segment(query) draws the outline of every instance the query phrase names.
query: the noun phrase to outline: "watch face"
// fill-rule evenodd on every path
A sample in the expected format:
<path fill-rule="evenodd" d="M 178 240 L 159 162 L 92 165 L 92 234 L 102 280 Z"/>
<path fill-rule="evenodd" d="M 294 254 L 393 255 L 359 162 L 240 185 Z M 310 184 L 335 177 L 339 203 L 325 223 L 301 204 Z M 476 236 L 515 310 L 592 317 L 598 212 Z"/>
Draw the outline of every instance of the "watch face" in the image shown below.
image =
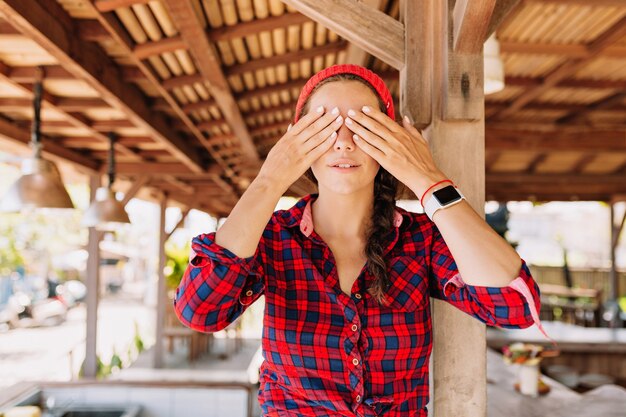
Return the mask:
<path fill-rule="evenodd" d="M 454 186 L 450 185 L 433 192 L 433 196 L 438 200 L 441 205 L 447 205 L 451 203 L 461 199 L 461 196 Z"/>

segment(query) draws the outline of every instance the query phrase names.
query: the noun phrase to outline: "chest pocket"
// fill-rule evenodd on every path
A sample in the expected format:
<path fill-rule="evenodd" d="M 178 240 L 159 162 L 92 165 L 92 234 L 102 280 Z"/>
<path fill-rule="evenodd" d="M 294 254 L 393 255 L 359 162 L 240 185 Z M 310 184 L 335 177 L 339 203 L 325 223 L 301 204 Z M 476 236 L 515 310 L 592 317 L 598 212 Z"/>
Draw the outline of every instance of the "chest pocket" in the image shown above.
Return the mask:
<path fill-rule="evenodd" d="M 429 306 L 428 291 L 428 270 L 425 262 L 419 260 L 408 256 L 395 257 L 391 259 L 388 265 L 388 269 L 390 276 L 391 286 L 387 292 L 387 296 L 390 302 L 388 308 L 397 311 L 410 312 L 420 310 Z"/>

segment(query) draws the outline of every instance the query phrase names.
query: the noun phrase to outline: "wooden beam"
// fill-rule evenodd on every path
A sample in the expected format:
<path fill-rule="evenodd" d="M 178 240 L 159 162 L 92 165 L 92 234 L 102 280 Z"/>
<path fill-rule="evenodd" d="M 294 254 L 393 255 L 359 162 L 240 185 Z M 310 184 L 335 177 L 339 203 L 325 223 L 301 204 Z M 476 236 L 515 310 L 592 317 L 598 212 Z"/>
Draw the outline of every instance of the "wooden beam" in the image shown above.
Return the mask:
<path fill-rule="evenodd" d="M 433 15 L 432 26 L 433 60 L 433 111 L 432 124 L 423 131 L 437 166 L 464 191 L 468 202 L 480 218 L 484 218 L 484 168 L 485 164 L 484 121 L 483 54 L 455 54 L 453 50 L 451 31 L 453 1 L 432 1 Z M 432 373 L 434 382 L 431 410 L 435 416 L 485 417 L 487 398 L 485 346 L 485 325 L 441 300 L 432 299 L 433 325 L 434 329 L 445 329 L 445 332 L 435 331 L 433 337 Z M 407 19 L 406 25 L 414 24 L 412 20 Z M 425 0 L 419 4 L 432 3 Z"/>
<path fill-rule="evenodd" d="M 432 78 L 433 38 L 433 11 L 432 2 L 428 1 L 405 1 L 401 3 L 403 7 L 402 12 L 404 19 L 409 19 L 410 23 L 405 25 L 404 48 L 405 64 L 401 67 L 399 75 L 400 112 L 402 116 L 407 115 L 415 127 L 422 129 L 432 123 L 432 103 L 433 85 Z"/>
<path fill-rule="evenodd" d="M 164 367 L 164 350 L 163 331 L 165 324 L 165 309 L 168 304 L 166 289 L 165 275 L 164 271 L 166 260 L 165 246 L 167 234 L 165 230 L 166 212 L 168 201 L 166 196 L 162 196 L 160 200 L 159 233 L 158 259 L 157 274 L 158 279 L 157 281 L 156 322 L 156 330 L 153 361 L 153 367 L 157 369 Z"/>
<path fill-rule="evenodd" d="M 593 0 L 593 3 L 591 3 L 587 0 L 524 0 L 525 3 L 553 4 L 568 5 L 588 6 L 601 7 L 617 7 L 624 6 L 624 0 Z"/>
<path fill-rule="evenodd" d="M 543 152 L 551 153 L 576 151 L 589 152 L 626 153 L 626 131 L 610 131 L 580 134 L 581 133 L 545 132 L 491 129 L 487 126 L 486 135 L 486 148 L 490 151 L 508 151 L 517 150 Z"/>
<path fill-rule="evenodd" d="M 225 119 L 232 131 L 238 138 L 243 152 L 250 160 L 255 161 L 259 159 L 258 154 L 226 79 L 214 51 L 214 47 L 209 41 L 203 27 L 198 20 L 194 6 L 189 2 L 174 0 L 165 0 L 165 4 L 173 19 L 177 23 L 182 38 L 186 43 L 193 58 L 200 72 L 209 84 L 208 88 L 209 92 L 218 105 Z"/>
<path fill-rule="evenodd" d="M 286 4 L 296 9 L 301 13 L 336 33 L 345 39 L 399 70 L 405 66 L 404 47 L 404 28 L 402 23 L 383 12 L 372 8 L 359 2 L 348 0 L 281 0 Z"/>
<path fill-rule="evenodd" d="M 514 53 L 525 54 L 554 55 L 563 56 L 569 58 L 589 58 L 592 53 L 585 44 L 544 43 L 538 42 L 523 42 L 508 40 L 504 40 L 500 42 L 500 49 L 501 53 L 508 54 Z M 601 56 L 621 58 L 626 57 L 626 46 L 619 44 L 608 46 L 601 52 Z"/>
<path fill-rule="evenodd" d="M 594 186 L 592 187 L 618 186 L 622 189 L 626 189 L 626 183 L 622 175 L 606 174 L 571 174 L 567 173 L 561 174 L 518 173 L 494 172 L 486 173 L 486 183 L 491 186 L 499 184 L 505 184 L 508 186 L 523 186 L 524 184 L 533 186 L 544 185 L 557 186 L 555 187 L 566 186 Z"/>
<path fill-rule="evenodd" d="M 19 0 L 3 0 L 0 4 L 0 13 L 8 19 L 25 35 L 36 42 L 61 63 L 64 67 L 78 78 L 84 80 L 100 94 L 111 106 L 124 112 L 134 123 L 147 131 L 158 140 L 165 144 L 172 153 L 197 173 L 203 170 L 199 154 L 192 147 L 169 128 L 167 121 L 150 111 L 143 93 L 135 86 L 124 83 L 118 66 L 98 45 L 84 41 L 74 36 L 74 22 L 68 14 L 55 0 L 34 0 L 27 2 Z"/>
<path fill-rule="evenodd" d="M 119 8 L 125 7 L 129 7 L 136 4 L 148 4 L 150 0 L 95 0 L 94 4 L 97 9 L 101 12 L 109 12 Z"/>
<path fill-rule="evenodd" d="M 288 82 L 271 85 L 243 92 L 236 95 L 236 100 L 249 100 L 249 99 L 261 96 L 269 95 L 273 93 L 282 92 L 286 90 L 289 91 L 293 89 L 301 90 L 305 84 L 307 80 L 299 79 L 288 81 Z"/>
<path fill-rule="evenodd" d="M 608 98 L 604 98 L 586 106 L 582 109 L 571 112 L 566 116 L 560 118 L 555 122 L 562 124 L 573 122 L 582 119 L 582 114 L 597 111 L 601 111 L 618 106 L 623 107 L 626 96 L 626 92 L 622 91 L 612 95 Z"/>
<path fill-rule="evenodd" d="M 145 186 L 150 182 L 150 177 L 147 175 L 142 175 L 137 178 L 133 180 L 131 187 L 124 193 L 124 197 L 121 202 L 122 206 L 126 206 L 131 199 Z"/>
<path fill-rule="evenodd" d="M 57 144 L 56 141 L 46 136 L 42 136 L 41 140 L 43 145 L 42 151 L 44 156 L 53 159 L 71 163 L 80 167 L 84 171 L 91 173 L 97 172 L 100 168 L 100 163 L 85 156 Z M 30 142 L 30 132 L 21 129 L 13 123 L 0 118 L 0 140 L 4 140 L 23 147 L 25 151 L 29 148 Z"/>
<path fill-rule="evenodd" d="M 73 126 L 87 130 L 97 139 L 105 143 L 109 144 L 109 138 L 104 134 L 100 133 L 97 129 L 93 127 L 93 123 L 86 118 L 83 114 L 73 111 L 69 111 L 57 105 L 57 98 L 44 91 L 42 98 L 42 103 L 47 108 L 52 109 L 66 117 L 69 123 Z M 29 84 L 23 84 L 16 82 L 7 75 L 12 72 L 10 68 L 4 65 L 0 65 L 0 80 L 1 80 L 11 85 L 16 89 L 28 95 L 33 95 L 33 86 Z M 139 160 L 141 159 L 137 154 L 117 142 L 114 148 L 123 155 Z M 79 98 L 77 101 L 86 106 L 90 106 L 90 103 L 85 102 Z M 96 101 L 104 103 L 106 108 L 111 108 L 101 100 L 95 99 Z M 90 107 L 83 107 L 78 110 L 83 111 Z M 45 79 L 45 73 L 42 73 L 43 78 Z M 75 105 L 80 103 L 69 103 Z M 45 126 L 46 123 L 41 123 Z"/>
<path fill-rule="evenodd" d="M 207 35 L 210 41 L 215 43 L 240 38 L 267 31 L 271 31 L 280 28 L 285 28 L 292 25 L 299 25 L 311 21 L 308 17 L 300 13 L 286 13 L 279 16 L 271 16 L 260 19 L 256 19 L 246 22 L 239 22 L 235 25 L 225 25 L 219 28 L 214 28 L 207 30 Z"/>
<path fill-rule="evenodd" d="M 506 20 L 511 21 L 514 17 L 522 8 L 522 4 L 523 4 L 521 0 L 497 0 L 485 36 L 485 40 Z"/>
<path fill-rule="evenodd" d="M 186 49 L 187 47 L 183 39 L 179 35 L 174 37 L 164 38 L 158 41 L 153 41 L 142 44 L 136 45 L 133 50 L 133 53 L 137 59 L 146 59 L 152 56 L 168 52 L 173 52 L 180 49 Z"/>
<path fill-rule="evenodd" d="M 453 12 L 453 50 L 458 53 L 479 54 L 482 52 L 488 29 L 489 24 L 496 5 L 496 0 L 456 0 Z"/>
<path fill-rule="evenodd" d="M 182 225 L 187 217 L 193 206 L 194 205 L 190 206 L 185 210 L 181 212 L 181 217 L 179 221 L 177 223 L 167 234 L 165 238 L 166 242 L 170 238 L 175 231 Z"/>
<path fill-rule="evenodd" d="M 563 80 L 571 76 L 588 64 L 589 61 L 599 55 L 609 46 L 618 41 L 626 35 L 626 15 L 607 30 L 587 46 L 589 54 L 586 58 L 572 59 L 566 61 L 546 76 L 542 85 L 534 88 L 528 89 L 516 98 L 511 106 L 504 110 L 491 116 L 490 119 L 501 119 L 511 115 L 518 111 L 526 105 L 549 89 L 553 87 Z"/>
<path fill-rule="evenodd" d="M 350 64 L 354 64 L 359 65 L 364 67 L 368 67 L 368 62 L 369 54 L 361 48 L 354 43 L 350 43 L 346 49 L 345 58 L 345 63 Z M 364 0 L 360 2 L 366 6 L 379 11 L 384 4 L 382 0 Z"/>
<path fill-rule="evenodd" d="M 259 70 L 297 62 L 304 59 L 308 59 L 329 54 L 335 54 L 345 50 L 348 44 L 343 39 L 335 42 L 311 48 L 286 53 L 266 58 L 251 60 L 243 64 L 232 65 L 224 69 L 225 76 L 229 77 Z"/>
<path fill-rule="evenodd" d="M 102 234 L 93 227 L 88 228 L 88 234 L 87 253 L 88 251 L 86 286 L 87 291 L 85 300 L 86 308 L 86 318 L 85 323 L 86 327 L 85 350 L 85 356 L 83 374 L 84 378 L 95 379 L 97 375 L 97 345 L 98 313 L 100 278 L 100 255 L 99 244 Z M 100 176 L 96 175 L 90 175 L 90 202 L 94 203 L 96 190 L 100 185 Z"/>
<path fill-rule="evenodd" d="M 206 150 L 211 154 L 211 149 L 204 134 L 196 127 L 195 123 L 183 110 L 177 99 L 173 95 L 164 84 L 154 69 L 143 60 L 136 57 L 132 52 L 135 45 L 133 41 L 128 37 L 127 32 L 110 13 L 100 13 L 94 8 L 92 4 L 86 3 L 100 23 L 127 54 L 134 62 L 140 71 L 156 90 L 169 106 L 174 113 L 183 124 Z M 234 176 L 234 172 L 222 161 L 218 155 L 211 155 L 221 167 L 222 166 L 226 175 L 230 177 Z"/>

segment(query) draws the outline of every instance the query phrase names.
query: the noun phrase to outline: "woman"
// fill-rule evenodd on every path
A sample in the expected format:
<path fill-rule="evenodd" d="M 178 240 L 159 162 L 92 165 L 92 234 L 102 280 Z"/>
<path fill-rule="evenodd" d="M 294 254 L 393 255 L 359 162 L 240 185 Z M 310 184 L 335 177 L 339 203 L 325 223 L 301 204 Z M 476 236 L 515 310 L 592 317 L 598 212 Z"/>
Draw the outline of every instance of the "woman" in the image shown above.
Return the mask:
<path fill-rule="evenodd" d="M 443 299 L 487 324 L 511 328 L 527 327 L 538 321 L 539 290 L 523 260 L 462 198 L 452 205 L 427 214 L 412 213 L 394 206 L 399 179 L 426 203 L 438 191 L 450 186 L 445 174 L 435 166 L 426 141 L 405 117 L 402 126 L 395 122 L 392 98 L 383 81 L 370 70 L 354 65 L 335 65 L 314 75 L 303 88 L 297 103 L 294 123 L 271 150 L 257 176 L 217 233 L 203 234 L 193 239 L 191 260 L 177 292 L 176 311 L 183 324 L 203 332 L 215 332 L 227 326 L 263 293 L 266 299 L 262 345 L 264 360 L 261 369 L 259 400 L 265 416 L 425 416 L 428 399 L 428 360 L 432 345 L 429 296 Z M 273 211 L 281 195 L 306 171 L 317 182 L 319 193 L 303 197 L 290 210 Z"/>

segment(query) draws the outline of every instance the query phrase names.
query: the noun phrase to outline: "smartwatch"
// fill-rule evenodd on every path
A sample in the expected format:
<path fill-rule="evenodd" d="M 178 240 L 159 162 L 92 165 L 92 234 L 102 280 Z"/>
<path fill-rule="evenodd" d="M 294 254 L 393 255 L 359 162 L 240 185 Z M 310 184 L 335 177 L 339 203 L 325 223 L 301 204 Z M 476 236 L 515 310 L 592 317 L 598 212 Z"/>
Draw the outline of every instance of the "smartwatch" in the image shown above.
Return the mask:
<path fill-rule="evenodd" d="M 433 215 L 437 210 L 449 207 L 454 205 L 466 199 L 465 197 L 458 188 L 452 185 L 447 186 L 434 191 L 424 206 L 425 212 L 430 219 L 433 220 Z"/>

